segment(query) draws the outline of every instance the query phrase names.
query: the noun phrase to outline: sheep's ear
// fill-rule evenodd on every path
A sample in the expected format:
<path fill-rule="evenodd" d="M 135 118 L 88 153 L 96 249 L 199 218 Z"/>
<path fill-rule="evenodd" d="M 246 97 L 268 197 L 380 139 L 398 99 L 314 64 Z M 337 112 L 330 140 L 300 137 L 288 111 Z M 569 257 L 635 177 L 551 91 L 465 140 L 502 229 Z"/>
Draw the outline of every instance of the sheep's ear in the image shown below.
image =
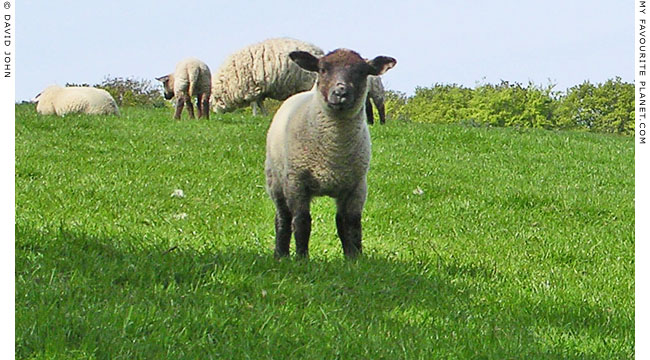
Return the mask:
<path fill-rule="evenodd" d="M 387 71 L 395 66 L 397 61 L 394 58 L 385 56 L 378 56 L 373 59 L 366 62 L 370 65 L 371 69 L 369 73 L 371 75 L 375 75 L 375 76 L 384 74 Z"/>
<path fill-rule="evenodd" d="M 157 80 L 164 83 L 164 82 L 168 81 L 169 77 L 169 75 L 164 75 L 166 76 L 159 77 L 155 79 Z"/>
<path fill-rule="evenodd" d="M 301 51 L 294 51 L 289 54 L 290 58 L 299 66 L 303 69 L 314 72 L 318 72 L 318 64 L 319 60 L 309 52 Z"/>

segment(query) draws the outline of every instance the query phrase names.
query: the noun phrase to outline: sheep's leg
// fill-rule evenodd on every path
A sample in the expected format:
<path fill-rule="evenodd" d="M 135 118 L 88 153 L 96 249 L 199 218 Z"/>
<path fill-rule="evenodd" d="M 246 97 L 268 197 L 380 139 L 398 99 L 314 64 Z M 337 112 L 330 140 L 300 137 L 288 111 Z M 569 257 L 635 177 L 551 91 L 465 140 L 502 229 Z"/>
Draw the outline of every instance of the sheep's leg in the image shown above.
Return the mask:
<path fill-rule="evenodd" d="M 198 94 L 197 97 L 197 105 L 196 103 L 197 111 L 197 116 L 199 119 L 202 118 L 203 111 L 202 106 L 202 94 Z"/>
<path fill-rule="evenodd" d="M 296 253 L 299 257 L 306 258 L 308 257 L 308 246 L 311 229 L 311 217 L 309 211 L 301 211 L 296 214 L 293 218 L 292 223 L 294 230 L 294 235 L 296 242 Z"/>
<path fill-rule="evenodd" d="M 362 253 L 361 240 L 362 235 L 361 220 L 361 213 L 353 214 L 342 212 L 337 212 L 336 217 L 337 232 L 339 237 L 340 237 L 343 248 L 344 255 L 348 258 L 354 258 Z"/>
<path fill-rule="evenodd" d="M 204 118 L 209 119 L 209 95 L 204 93 L 202 94 L 198 94 L 197 97 L 197 117 L 200 118 Z"/>
<path fill-rule="evenodd" d="M 364 179 L 358 186 L 347 198 L 343 198 L 337 199 L 337 211 L 336 218 L 337 232 L 342 244 L 344 255 L 348 258 L 354 258 L 362 253 L 361 241 L 362 237 L 361 216 L 366 197 L 366 183 Z"/>
<path fill-rule="evenodd" d="M 210 112 L 209 101 L 210 95 L 208 94 L 202 94 L 202 106 L 203 108 L 202 113 L 205 118 L 205 119 L 209 119 Z"/>
<path fill-rule="evenodd" d="M 268 114 L 267 113 L 263 105 L 263 99 L 258 99 L 251 103 L 252 111 L 253 115 L 258 115 L 265 116 Z"/>
<path fill-rule="evenodd" d="M 366 100 L 366 105 L 365 107 L 367 119 L 367 123 L 372 125 L 373 123 L 374 125 L 374 116 L 371 102 L 369 97 L 367 97 Z"/>
<path fill-rule="evenodd" d="M 185 99 L 183 97 L 179 97 L 176 102 L 176 108 L 174 118 L 178 120 L 181 118 L 181 114 L 185 103 Z"/>
<path fill-rule="evenodd" d="M 280 196 L 277 198 L 273 198 L 276 205 L 275 222 L 275 257 L 278 258 L 289 256 L 289 251 L 291 236 L 291 228 L 292 216 L 286 203 L 284 197 Z"/>
<path fill-rule="evenodd" d="M 296 243 L 296 253 L 299 257 L 306 258 L 308 257 L 308 246 L 311 229 L 311 219 L 309 205 L 309 199 L 307 197 L 295 199 L 289 202 L 289 208 L 293 216 L 292 219 L 292 226 Z"/>
<path fill-rule="evenodd" d="M 380 120 L 380 124 L 385 124 L 385 108 L 383 100 L 378 102 L 375 102 L 375 106 L 376 106 L 378 111 Z"/>
<path fill-rule="evenodd" d="M 195 118 L 194 112 L 193 105 L 191 101 L 191 97 L 190 96 L 186 96 L 186 104 L 189 116 L 193 119 Z"/>
<path fill-rule="evenodd" d="M 257 101 L 260 112 L 262 116 L 266 116 L 268 114 L 263 104 L 264 99 L 261 99 Z"/>

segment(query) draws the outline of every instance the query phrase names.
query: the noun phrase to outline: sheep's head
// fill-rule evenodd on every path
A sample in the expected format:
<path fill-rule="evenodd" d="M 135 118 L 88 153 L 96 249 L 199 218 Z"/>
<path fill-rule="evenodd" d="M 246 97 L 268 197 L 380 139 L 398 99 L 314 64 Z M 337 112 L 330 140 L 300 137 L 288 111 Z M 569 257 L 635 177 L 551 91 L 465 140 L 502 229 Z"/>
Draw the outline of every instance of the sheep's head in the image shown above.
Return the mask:
<path fill-rule="evenodd" d="M 233 96 L 231 96 L 232 92 L 229 88 L 228 84 L 230 80 L 223 72 L 219 72 L 212 77 L 211 82 L 211 91 L 210 104 L 213 111 L 218 114 L 228 113 L 239 108 L 233 104 Z"/>
<path fill-rule="evenodd" d="M 156 80 L 160 81 L 163 85 L 164 94 L 164 98 L 168 100 L 172 99 L 174 96 L 174 79 L 173 75 L 169 74 L 171 75 L 167 75 L 160 77 L 156 78 Z"/>
<path fill-rule="evenodd" d="M 346 49 L 337 49 L 322 57 L 318 58 L 308 52 L 300 51 L 294 51 L 289 54 L 290 58 L 303 69 L 318 73 L 317 89 L 329 109 L 337 112 L 360 111 L 365 101 L 367 93 L 367 75 L 381 75 L 396 65 L 396 61 L 393 57 L 379 56 L 371 60 L 365 60 L 356 52 Z"/>
<path fill-rule="evenodd" d="M 212 107 L 213 111 L 219 114 L 222 114 L 227 112 L 227 108 L 224 101 L 219 98 L 212 98 L 211 102 L 213 103 Z"/>
<path fill-rule="evenodd" d="M 210 100 L 212 109 L 215 113 L 220 114 L 231 112 L 239 108 L 238 104 L 233 104 L 232 102 L 228 102 L 224 96 L 218 93 L 216 95 L 213 88 L 213 95 Z"/>

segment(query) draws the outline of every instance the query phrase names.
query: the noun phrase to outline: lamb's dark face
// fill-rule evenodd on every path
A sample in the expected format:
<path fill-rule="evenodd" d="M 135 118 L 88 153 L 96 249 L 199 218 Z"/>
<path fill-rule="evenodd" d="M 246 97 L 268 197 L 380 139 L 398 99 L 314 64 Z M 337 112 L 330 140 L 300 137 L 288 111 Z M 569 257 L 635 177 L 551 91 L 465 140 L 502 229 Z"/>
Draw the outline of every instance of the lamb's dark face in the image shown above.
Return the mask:
<path fill-rule="evenodd" d="M 318 72 L 317 89 L 329 109 L 336 111 L 345 111 L 353 109 L 360 110 L 366 98 L 367 92 L 367 75 L 381 75 L 396 64 L 396 60 L 389 57 L 380 56 L 370 61 L 366 61 L 357 53 L 351 50 L 343 49 L 338 49 L 318 59 L 309 53 L 300 51 L 292 52 L 289 56 L 302 68 L 309 71 Z"/>
<path fill-rule="evenodd" d="M 350 51 L 346 51 L 338 50 L 323 57 L 319 60 L 318 67 L 319 78 L 318 79 L 318 90 L 326 101 L 328 106 L 334 110 L 346 110 L 351 108 L 358 104 L 358 99 L 365 98 L 366 88 L 366 78 L 370 71 L 369 66 L 358 54 Z"/>
<path fill-rule="evenodd" d="M 164 98 L 168 100 L 172 99 L 174 97 L 173 84 L 173 80 L 171 76 L 170 75 L 166 75 L 155 79 L 159 81 L 163 84 Z"/>

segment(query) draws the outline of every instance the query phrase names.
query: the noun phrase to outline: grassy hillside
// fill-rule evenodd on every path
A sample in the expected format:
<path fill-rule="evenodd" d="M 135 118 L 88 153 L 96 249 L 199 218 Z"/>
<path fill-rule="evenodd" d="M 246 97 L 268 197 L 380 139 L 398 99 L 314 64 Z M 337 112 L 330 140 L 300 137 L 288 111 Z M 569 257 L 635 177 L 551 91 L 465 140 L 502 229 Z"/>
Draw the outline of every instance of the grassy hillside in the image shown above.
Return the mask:
<path fill-rule="evenodd" d="M 634 187 L 633 138 L 610 135 L 392 122 L 371 128 L 373 151 L 367 204 L 363 216 L 364 256 L 355 262 L 345 261 L 335 229 L 333 201 L 325 198 L 315 200 L 309 262 L 273 259 L 273 206 L 263 187 L 264 140 L 269 118 L 238 115 L 215 116 L 209 121 L 172 121 L 170 110 L 123 108 L 121 117 L 38 116 L 31 106 L 16 106 L 16 358 L 117 359 L 275 359 L 293 357 L 308 359 L 463 359 L 620 359 L 634 356 Z M 185 197 L 171 196 L 179 188 Z"/>

